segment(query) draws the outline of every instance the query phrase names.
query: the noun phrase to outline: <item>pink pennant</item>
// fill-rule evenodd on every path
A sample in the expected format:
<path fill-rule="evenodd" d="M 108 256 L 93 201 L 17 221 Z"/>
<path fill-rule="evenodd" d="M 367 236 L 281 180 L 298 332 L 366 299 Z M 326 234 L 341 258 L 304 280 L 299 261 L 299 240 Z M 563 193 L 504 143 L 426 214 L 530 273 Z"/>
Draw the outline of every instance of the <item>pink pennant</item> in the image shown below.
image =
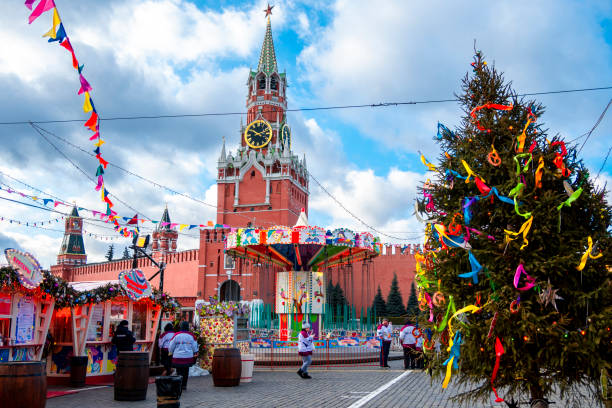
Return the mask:
<path fill-rule="evenodd" d="M 95 189 L 96 191 L 100 191 L 101 187 L 102 188 L 104 180 L 102 175 L 100 175 L 98 176 L 97 185 Z"/>
<path fill-rule="evenodd" d="M 95 139 L 99 138 L 100 134 L 99 136 L 99 132 L 97 132 L 93 134 L 89 139 L 91 141 Z"/>
<path fill-rule="evenodd" d="M 88 82 L 82 74 L 79 75 L 79 81 L 80 79 L 81 86 L 78 92 L 79 95 L 83 93 L 84 92 L 89 92 L 93 89 L 92 88 Z"/>
<path fill-rule="evenodd" d="M 29 24 L 36 20 L 41 14 L 55 7 L 54 0 L 41 0 L 37 7 L 33 11 L 29 17 Z M 26 0 L 25 6 L 31 9 L 33 2 L 29 3 Z"/>
<path fill-rule="evenodd" d="M 174 228 L 180 224 L 176 223 L 171 223 L 170 226 L 170 228 Z"/>
<path fill-rule="evenodd" d="M 26 0 L 24 4 L 25 4 L 25 5 L 28 9 L 32 10 L 32 7 L 33 3 L 37 0 Z"/>
<path fill-rule="evenodd" d="M 54 207 L 56 207 L 61 204 L 64 205 L 63 203 L 59 201 L 55 201 L 54 203 Z"/>
<path fill-rule="evenodd" d="M 166 226 L 170 224 L 169 222 L 162 222 L 161 225 L 162 227 Z"/>

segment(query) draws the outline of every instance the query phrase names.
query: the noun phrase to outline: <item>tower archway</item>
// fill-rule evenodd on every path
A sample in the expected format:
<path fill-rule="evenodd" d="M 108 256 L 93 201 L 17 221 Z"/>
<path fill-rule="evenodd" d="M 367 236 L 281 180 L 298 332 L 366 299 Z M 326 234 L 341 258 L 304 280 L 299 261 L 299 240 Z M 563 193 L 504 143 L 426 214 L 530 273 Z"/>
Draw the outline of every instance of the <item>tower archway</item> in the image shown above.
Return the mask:
<path fill-rule="evenodd" d="M 230 279 L 226 281 L 220 286 L 219 291 L 219 301 L 241 301 L 240 289 L 240 285 L 235 281 Z"/>

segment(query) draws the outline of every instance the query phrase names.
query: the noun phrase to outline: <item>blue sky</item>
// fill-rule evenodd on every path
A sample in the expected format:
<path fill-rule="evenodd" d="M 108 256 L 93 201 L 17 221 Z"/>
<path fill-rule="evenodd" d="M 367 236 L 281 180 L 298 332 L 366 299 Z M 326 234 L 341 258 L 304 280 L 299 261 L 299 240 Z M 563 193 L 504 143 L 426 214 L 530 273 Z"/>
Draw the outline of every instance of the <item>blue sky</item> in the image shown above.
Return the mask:
<path fill-rule="evenodd" d="M 450 98 L 459 89 L 461 77 L 469 70 L 474 39 L 489 61 L 506 74 L 518 92 L 536 92 L 612 85 L 612 5 L 605 1 L 575 2 L 571 1 L 507 2 L 468 1 L 459 3 L 388 1 L 376 3 L 355 0 L 313 1 L 288 0 L 275 2 L 272 25 L 279 69 L 288 72 L 290 108 Z M 265 29 L 264 1 L 117 0 L 89 3 L 72 0 L 56 0 L 61 16 L 93 91 L 96 106 L 103 116 L 244 111 L 248 68 L 256 68 Z M 295 154 L 307 156 L 309 170 L 335 197 L 372 226 L 395 237 L 382 240 L 397 242 L 418 242 L 421 227 L 411 214 L 418 184 L 427 177 L 416 152 L 421 151 L 433 159 L 437 151 L 433 140 L 438 120 L 451 127 L 459 123 L 461 112 L 455 103 L 427 105 L 290 113 Z M 240 117 L 105 122 L 102 131 L 107 143 L 102 147 L 106 159 L 208 203 L 216 203 L 215 173 L 222 136 L 233 151 L 238 145 Z M 76 77 L 64 50 L 39 37 L 51 26 L 49 13 L 28 26 L 28 10 L 19 2 L 2 2 L 0 32 L 7 47 L 0 57 L 0 121 L 74 118 L 83 116 Z M 98 210 L 103 209 L 91 183 L 28 126 L 0 126 L 0 171 L 81 206 Z M 167 202 L 173 222 L 202 223 L 214 218 L 215 210 L 112 169 L 106 173 L 109 189 L 145 215 L 157 220 Z M 577 94 L 538 96 L 548 109 L 541 121 L 569 140 L 588 131 L 612 96 L 609 90 Z M 46 267 L 53 263 L 61 242 L 62 232 L 30 229 L 0 222 L 0 240 L 35 253 Z M 310 222 L 325 227 L 347 226 L 356 230 L 367 229 L 333 202 L 311 181 Z M 608 113 L 583 150 L 586 165 L 596 174 L 611 143 L 612 121 Z M 4 217 L 29 221 L 54 219 L 57 215 L 0 201 L 0 211 Z M 90 148 L 81 124 L 49 124 L 44 128 L 78 145 Z M 86 237 L 85 244 L 91 261 L 100 261 L 110 242 Z M 77 164 L 93 174 L 96 164 L 92 158 L 56 141 Z M 198 240 L 193 233 L 179 238 L 179 249 L 196 248 Z M 597 181 L 601 184 L 612 181 L 612 160 L 608 161 Z M 85 227 L 92 233 L 108 235 L 113 233 L 94 223 Z M 27 192 L 31 190 L 0 174 L 0 181 Z M 134 211 L 119 204 L 119 213 L 131 216 Z M 113 239 L 121 253 L 126 240 Z"/>

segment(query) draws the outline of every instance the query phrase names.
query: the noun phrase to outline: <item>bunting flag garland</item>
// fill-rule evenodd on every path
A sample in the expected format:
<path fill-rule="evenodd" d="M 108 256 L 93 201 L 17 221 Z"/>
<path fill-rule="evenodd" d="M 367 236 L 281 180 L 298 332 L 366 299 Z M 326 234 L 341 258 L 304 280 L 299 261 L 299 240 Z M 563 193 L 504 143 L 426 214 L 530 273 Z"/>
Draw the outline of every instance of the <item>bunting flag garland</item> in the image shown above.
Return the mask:
<path fill-rule="evenodd" d="M 26 7 L 32 10 L 34 4 L 38 2 L 36 6 L 29 17 L 30 24 L 45 12 L 53 9 L 52 28 L 42 37 L 49 37 L 48 42 L 57 42 L 71 54 L 73 68 L 78 71 L 80 88 L 77 93 L 79 95 L 84 94 L 83 109 L 85 113 L 92 113 L 83 125 L 94 133 L 88 140 L 95 141 L 94 145 L 95 149 L 96 158 L 101 166 L 106 169 L 108 163 L 102 156 L 100 147 L 106 142 L 101 138 L 99 124 L 100 119 L 92 97 L 92 87 L 83 74 L 83 65 L 80 65 L 69 37 L 66 32 L 57 8 L 53 0 L 27 0 L 25 3 Z M 107 205 L 107 215 L 114 215 L 112 209 L 114 205 L 108 196 L 110 195 L 104 183 L 104 172 L 98 167 L 96 174 L 96 191 L 101 191 L 101 200 Z M 126 228 L 123 228 L 113 219 L 117 231 L 126 237 L 127 232 Z"/>

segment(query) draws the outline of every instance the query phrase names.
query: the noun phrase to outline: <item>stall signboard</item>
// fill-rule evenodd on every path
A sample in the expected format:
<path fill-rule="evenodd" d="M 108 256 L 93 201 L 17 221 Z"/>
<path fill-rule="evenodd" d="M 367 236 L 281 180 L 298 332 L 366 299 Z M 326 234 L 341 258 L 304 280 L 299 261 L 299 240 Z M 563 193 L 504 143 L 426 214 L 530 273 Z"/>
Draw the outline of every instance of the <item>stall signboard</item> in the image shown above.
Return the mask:
<path fill-rule="evenodd" d="M 35 306 L 33 298 L 30 296 L 24 296 L 18 301 L 17 310 L 16 337 L 16 344 L 23 344 L 30 343 L 33 341 L 35 320 Z"/>
<path fill-rule="evenodd" d="M 0 315 L 10 315 L 11 313 L 11 295 L 7 293 L 0 293 Z"/>
<path fill-rule="evenodd" d="M 17 271 L 21 285 L 29 289 L 33 289 L 37 288 L 43 279 L 42 268 L 36 259 L 29 253 L 16 250 L 16 249 L 9 248 L 5 250 L 5 255 L 8 263 Z"/>
<path fill-rule="evenodd" d="M 129 298 L 134 301 L 151 296 L 152 294 L 152 289 L 148 281 L 141 270 L 133 269 L 126 271 L 122 271 L 119 275 L 119 282 Z"/>

